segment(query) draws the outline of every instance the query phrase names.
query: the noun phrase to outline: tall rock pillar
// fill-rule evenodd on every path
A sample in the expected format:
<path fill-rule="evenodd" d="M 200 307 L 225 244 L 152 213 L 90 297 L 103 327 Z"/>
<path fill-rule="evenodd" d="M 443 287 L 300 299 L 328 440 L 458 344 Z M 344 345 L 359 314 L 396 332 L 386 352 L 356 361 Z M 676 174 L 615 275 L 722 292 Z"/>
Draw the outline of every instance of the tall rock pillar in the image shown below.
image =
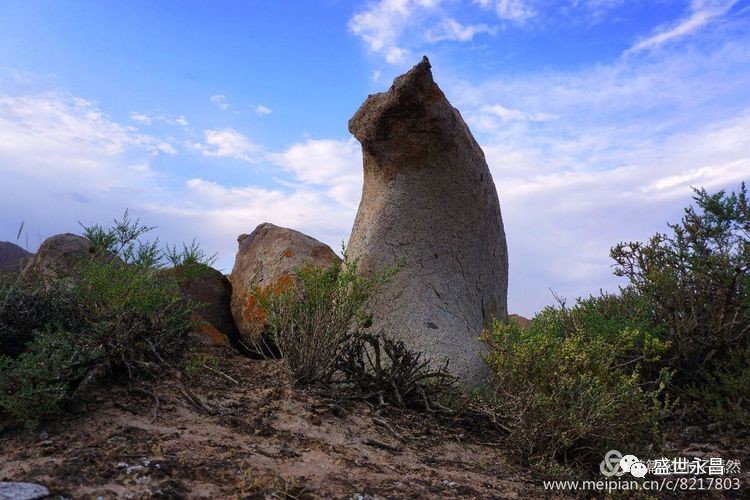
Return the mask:
<path fill-rule="evenodd" d="M 483 153 L 460 115 L 433 80 L 430 64 L 426 57 L 407 73 L 396 78 L 388 92 L 370 95 L 349 122 L 349 129 L 362 145 L 364 164 L 364 184 L 362 197 L 348 246 L 351 257 L 358 258 L 361 272 L 371 272 L 405 259 L 405 266 L 372 300 L 373 330 L 395 335 L 411 347 L 421 351 L 437 365 L 449 359 L 449 370 L 467 386 L 479 386 L 487 379 L 488 371 L 480 357 L 485 348 L 477 338 L 493 316 L 504 318 L 507 314 L 507 287 L 508 271 L 507 246 L 497 193 Z"/>

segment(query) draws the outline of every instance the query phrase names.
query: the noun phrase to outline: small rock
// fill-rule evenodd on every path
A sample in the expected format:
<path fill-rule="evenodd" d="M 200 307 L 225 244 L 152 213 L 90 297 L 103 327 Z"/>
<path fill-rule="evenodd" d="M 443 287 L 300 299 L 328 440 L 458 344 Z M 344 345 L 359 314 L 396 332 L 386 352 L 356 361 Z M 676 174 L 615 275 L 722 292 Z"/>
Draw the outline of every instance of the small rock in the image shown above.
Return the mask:
<path fill-rule="evenodd" d="M 32 500 L 42 498 L 47 496 L 50 494 L 47 488 L 39 484 L 16 482 L 0 482 L 0 500 Z"/>
<path fill-rule="evenodd" d="M 444 480 L 442 481 L 442 485 L 453 488 L 457 486 L 457 483 L 452 481 Z"/>
<path fill-rule="evenodd" d="M 133 472 L 137 472 L 145 469 L 146 468 L 140 465 L 135 465 L 133 466 L 127 466 L 126 469 L 126 474 L 130 475 Z"/>

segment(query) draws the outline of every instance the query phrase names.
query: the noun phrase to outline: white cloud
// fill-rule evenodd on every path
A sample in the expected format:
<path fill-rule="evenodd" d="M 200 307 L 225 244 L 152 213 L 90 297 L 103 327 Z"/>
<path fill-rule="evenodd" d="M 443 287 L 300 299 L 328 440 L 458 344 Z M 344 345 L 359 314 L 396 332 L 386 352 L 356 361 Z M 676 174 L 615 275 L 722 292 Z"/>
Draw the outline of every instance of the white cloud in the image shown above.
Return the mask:
<path fill-rule="evenodd" d="M 436 27 L 428 31 L 425 38 L 430 42 L 449 41 L 457 41 L 464 42 L 471 41 L 476 35 L 481 33 L 494 34 L 496 30 L 488 25 L 484 24 L 464 25 L 452 18 L 446 18 Z"/>
<path fill-rule="evenodd" d="M 440 82 L 463 114 L 484 150 L 499 192 L 510 250 L 510 308 L 527 314 L 552 301 L 548 287 L 570 299 L 603 289 L 615 289 L 619 282 L 611 273 L 608 249 L 618 241 L 642 240 L 657 231 L 667 231 L 666 222 L 678 221 L 682 208 L 691 202 L 691 186 L 735 190 L 741 181 L 750 179 L 750 81 L 750 32 L 726 35 L 722 42 L 695 46 L 687 51 L 679 44 L 665 45 L 663 51 L 634 53 L 610 63 L 577 70 L 515 75 L 478 82 Z"/>
<path fill-rule="evenodd" d="M 205 247 L 219 252 L 219 264 L 226 269 L 231 268 L 232 260 L 237 248 L 236 239 L 239 234 L 251 232 L 259 223 L 268 222 L 298 230 L 326 242 L 337 251 L 341 241 L 348 236 L 354 216 L 353 211 L 343 210 L 341 206 L 315 189 L 297 188 L 290 191 L 253 186 L 228 186 L 196 177 L 185 183 L 187 193 L 179 199 L 168 203 L 151 203 L 145 208 L 167 220 L 179 222 L 187 227 L 202 229 L 201 240 Z"/>
<path fill-rule="evenodd" d="M 129 153 L 138 152 L 145 154 L 175 153 L 174 147 L 162 139 L 139 133 L 135 129 L 118 124 L 103 113 L 96 103 L 58 92 L 50 92 L 39 95 L 25 96 L 0 96 L 0 168 L 13 173 L 37 177 L 58 176 L 65 171 L 65 177 L 60 181 L 82 178 L 105 180 L 100 175 L 107 178 L 106 184 L 117 181 L 117 177 L 124 166 L 120 160 Z M 123 172 L 123 181 L 130 177 Z"/>
<path fill-rule="evenodd" d="M 485 9 L 493 9 L 500 19 L 512 21 L 519 23 L 523 23 L 528 19 L 536 15 L 536 13 L 530 4 L 529 0 L 475 0 L 474 3 Z"/>
<path fill-rule="evenodd" d="M 171 154 L 176 151 L 166 139 L 140 133 L 131 126 L 119 124 L 104 113 L 97 103 L 61 92 L 46 92 L 32 95 L 0 95 L 0 176 L 3 180 L 2 210 L 0 210 L 0 234 L 25 219 L 32 251 L 47 236 L 67 231 L 80 232 L 77 222 L 104 222 L 120 215 L 126 206 L 136 210 L 141 202 L 150 197 L 161 174 L 151 167 L 154 157 L 163 153 Z M 15 234 L 5 234 L 4 238 L 15 238 Z"/>
<path fill-rule="evenodd" d="M 149 125 L 152 123 L 152 119 L 149 115 L 141 113 L 135 112 L 131 112 L 129 115 L 131 120 L 144 125 Z"/>
<path fill-rule="evenodd" d="M 129 118 L 136 123 L 143 125 L 150 125 L 156 122 L 165 123 L 171 125 L 178 125 L 184 127 L 188 126 L 189 124 L 188 120 L 183 116 L 172 117 L 162 114 L 131 112 L 129 114 Z"/>
<path fill-rule="evenodd" d="M 209 129 L 204 132 L 205 138 L 205 144 L 197 143 L 193 146 L 204 155 L 209 157 L 228 158 L 249 162 L 257 162 L 262 159 L 263 151 L 262 147 L 253 143 L 241 133 L 232 128 L 226 128 L 222 129 Z"/>
<path fill-rule="evenodd" d="M 518 22 L 522 22 L 529 18 L 533 17 L 535 14 L 534 10 L 527 4 L 526 0 L 496 0 L 495 9 L 499 17 L 502 19 L 510 20 Z"/>
<path fill-rule="evenodd" d="M 347 25 L 351 32 L 361 38 L 371 52 L 382 55 L 389 64 L 398 64 L 404 62 L 409 54 L 409 51 L 400 45 L 399 38 L 405 30 L 414 27 L 410 24 L 417 13 L 426 9 L 434 9 L 440 4 L 442 0 L 380 0 L 352 17 Z"/>
<path fill-rule="evenodd" d="M 345 140 L 317 140 L 309 139 L 304 142 L 295 144 L 282 152 L 270 156 L 271 160 L 293 174 L 297 180 L 305 184 L 324 186 L 326 195 L 349 209 L 354 210 L 358 204 L 362 185 L 362 159 L 360 145 L 355 139 Z"/>
<path fill-rule="evenodd" d="M 259 116 L 266 116 L 272 113 L 271 109 L 261 104 L 258 104 L 255 108 L 255 113 Z"/>
<path fill-rule="evenodd" d="M 219 94 L 217 95 L 213 95 L 210 97 L 210 101 L 218 107 L 223 110 L 227 110 L 229 107 L 228 99 L 223 95 Z"/>
<path fill-rule="evenodd" d="M 662 29 L 657 33 L 636 43 L 628 52 L 636 52 L 642 50 L 653 49 L 666 43 L 691 34 L 695 32 L 714 19 L 723 15 L 729 11 L 733 5 L 737 3 L 737 0 L 692 0 L 690 7 L 690 15 L 673 26 Z"/>
<path fill-rule="evenodd" d="M 527 113 L 519 110 L 507 108 L 499 104 L 488 106 L 481 107 L 481 112 L 499 117 L 504 121 L 514 121 L 518 120 L 523 121 L 541 122 L 545 121 L 554 120 L 558 118 L 556 115 L 542 112 L 534 113 Z"/>

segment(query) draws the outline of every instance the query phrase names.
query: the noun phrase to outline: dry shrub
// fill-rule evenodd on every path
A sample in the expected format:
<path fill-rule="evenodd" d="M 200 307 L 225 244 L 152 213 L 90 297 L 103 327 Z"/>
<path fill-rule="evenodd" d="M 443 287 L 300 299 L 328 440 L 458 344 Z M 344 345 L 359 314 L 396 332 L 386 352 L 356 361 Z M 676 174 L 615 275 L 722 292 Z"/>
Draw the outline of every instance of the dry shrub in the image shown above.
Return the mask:
<path fill-rule="evenodd" d="M 297 384 L 329 383 L 336 368 L 336 362 L 343 348 L 351 341 L 353 332 L 368 321 L 363 309 L 371 295 L 396 272 L 397 268 L 390 269 L 367 276 L 357 274 L 357 261 L 349 259 L 344 251 L 344 263 L 334 263 L 328 267 L 305 266 L 297 270 L 293 276 L 285 277 L 271 287 L 251 289 L 252 311 L 255 316 L 267 323 L 271 340 L 279 351 Z"/>
<path fill-rule="evenodd" d="M 456 395 L 458 391 L 456 378 L 447 371 L 447 364 L 437 369 L 432 368 L 428 359 L 424 359 L 421 353 L 410 349 L 401 341 L 386 335 L 358 332 L 342 351 L 337 361 L 336 368 L 337 381 L 346 390 L 364 399 L 380 405 L 392 404 L 402 407 L 429 410 L 442 407 L 440 401 Z"/>

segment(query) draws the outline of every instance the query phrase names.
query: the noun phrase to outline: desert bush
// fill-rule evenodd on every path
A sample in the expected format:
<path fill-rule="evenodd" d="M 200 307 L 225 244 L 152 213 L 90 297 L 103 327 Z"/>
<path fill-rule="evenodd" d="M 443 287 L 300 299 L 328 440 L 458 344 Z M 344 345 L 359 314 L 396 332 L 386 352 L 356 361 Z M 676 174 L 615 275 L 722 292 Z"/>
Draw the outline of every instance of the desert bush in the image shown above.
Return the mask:
<path fill-rule="evenodd" d="M 745 347 L 734 351 L 719 365 L 710 370 L 704 370 L 702 376 L 705 382 L 700 385 L 694 385 L 686 389 L 693 411 L 705 420 L 722 424 L 736 429 L 745 430 L 750 428 L 750 347 Z"/>
<path fill-rule="evenodd" d="M 700 411 L 705 404 L 714 409 L 712 415 L 744 415 L 745 422 L 750 411 L 750 387 L 747 383 L 748 369 L 742 362 L 750 348 L 750 211 L 745 184 L 737 192 L 728 194 L 724 191 L 709 195 L 704 189 L 695 190 L 696 207 L 687 207 L 680 223 L 670 224 L 671 234 L 656 234 L 647 242 L 620 243 L 612 249 L 611 254 L 616 263 L 615 274 L 626 277 L 629 282 L 628 289 L 642 298 L 649 306 L 651 323 L 661 329 L 661 338 L 671 346 L 663 357 L 663 363 L 675 372 L 670 389 L 687 404 Z"/>
<path fill-rule="evenodd" d="M 369 321 L 363 307 L 374 292 L 397 271 L 398 266 L 363 277 L 357 273 L 357 261 L 350 259 L 344 250 L 344 263 L 334 263 L 328 267 L 305 266 L 297 270 L 293 275 L 282 277 L 278 282 L 263 288 L 256 287 L 251 290 L 250 299 L 263 320 L 269 327 L 271 340 L 279 351 L 296 382 L 300 384 L 327 383 L 335 370 L 336 361 L 343 347 L 351 340 L 353 331 Z"/>
<path fill-rule="evenodd" d="M 24 351 L 17 357 L 0 356 L 0 415 L 5 415 L 7 424 L 23 423 L 29 427 L 36 426 L 40 422 L 58 413 L 68 398 L 72 387 L 82 380 L 88 368 L 101 355 L 94 345 L 84 345 L 77 333 L 53 329 L 37 331 L 32 340 Z M 0 425 L 1 430 L 5 425 Z"/>
<path fill-rule="evenodd" d="M 15 358 L 24 351 L 26 346 L 33 338 L 35 330 L 43 329 L 46 325 L 54 325 L 58 328 L 71 331 L 79 328 L 82 322 L 81 312 L 77 303 L 67 289 L 58 283 L 52 283 L 47 287 L 34 283 L 24 283 L 13 277 L 0 277 L 0 355 Z"/>
<path fill-rule="evenodd" d="M 78 398 L 97 381 L 122 377 L 128 381 L 153 379 L 181 357 L 186 346 L 187 334 L 194 326 L 192 314 L 196 306 L 183 297 L 174 278 L 157 270 L 165 259 L 156 242 L 142 242 L 142 237 L 152 229 L 129 219 L 126 211 L 125 217 L 108 230 L 99 225 L 83 228 L 92 243 L 92 251 L 98 258 L 82 259 L 78 266 L 76 279 L 59 286 L 54 283 L 45 288 L 30 282 L 11 282 L 0 286 L 0 372 L 0 416 L 11 424 L 34 424 L 62 410 L 69 402 Z"/>
<path fill-rule="evenodd" d="M 635 299 L 631 296 L 620 304 L 618 296 L 607 295 L 581 300 L 574 307 L 547 308 L 533 318 L 526 330 L 515 322 L 503 323 L 495 320 L 491 328 L 484 332 L 482 338 L 490 349 L 485 359 L 496 377 L 491 402 L 506 420 L 509 431 L 508 442 L 520 457 L 533 463 L 554 463 L 576 467 L 592 467 L 598 464 L 607 451 L 614 448 L 637 454 L 660 441 L 659 429 L 666 405 L 659 397 L 669 377 L 669 372 L 661 369 L 653 379 L 644 379 L 644 367 L 657 361 L 667 347 L 652 331 L 640 328 L 638 316 L 626 314 Z"/>
<path fill-rule="evenodd" d="M 180 355 L 185 346 L 186 335 L 194 325 L 191 315 L 196 307 L 182 296 L 174 280 L 148 267 L 137 265 L 123 266 L 115 260 L 104 262 L 89 261 L 79 269 L 79 279 L 74 292 L 84 311 L 86 325 L 83 331 L 102 348 L 103 356 L 101 362 L 113 368 L 124 368 L 131 377 L 138 373 L 144 373 Z"/>
<path fill-rule="evenodd" d="M 194 238 L 190 244 L 183 243 L 181 250 L 175 245 L 166 245 L 164 254 L 167 261 L 175 268 L 201 268 L 207 266 L 212 266 L 216 260 L 217 254 L 207 255 Z"/>
<path fill-rule="evenodd" d="M 435 369 L 430 366 L 430 360 L 424 359 L 422 354 L 409 348 L 401 341 L 386 335 L 360 331 L 353 335 L 350 341 L 344 345 L 336 361 L 335 370 L 336 381 L 342 388 L 358 397 L 380 405 L 392 404 L 402 407 L 428 410 L 441 406 L 440 401 L 457 394 L 457 381 L 447 370 L 447 365 Z"/>

